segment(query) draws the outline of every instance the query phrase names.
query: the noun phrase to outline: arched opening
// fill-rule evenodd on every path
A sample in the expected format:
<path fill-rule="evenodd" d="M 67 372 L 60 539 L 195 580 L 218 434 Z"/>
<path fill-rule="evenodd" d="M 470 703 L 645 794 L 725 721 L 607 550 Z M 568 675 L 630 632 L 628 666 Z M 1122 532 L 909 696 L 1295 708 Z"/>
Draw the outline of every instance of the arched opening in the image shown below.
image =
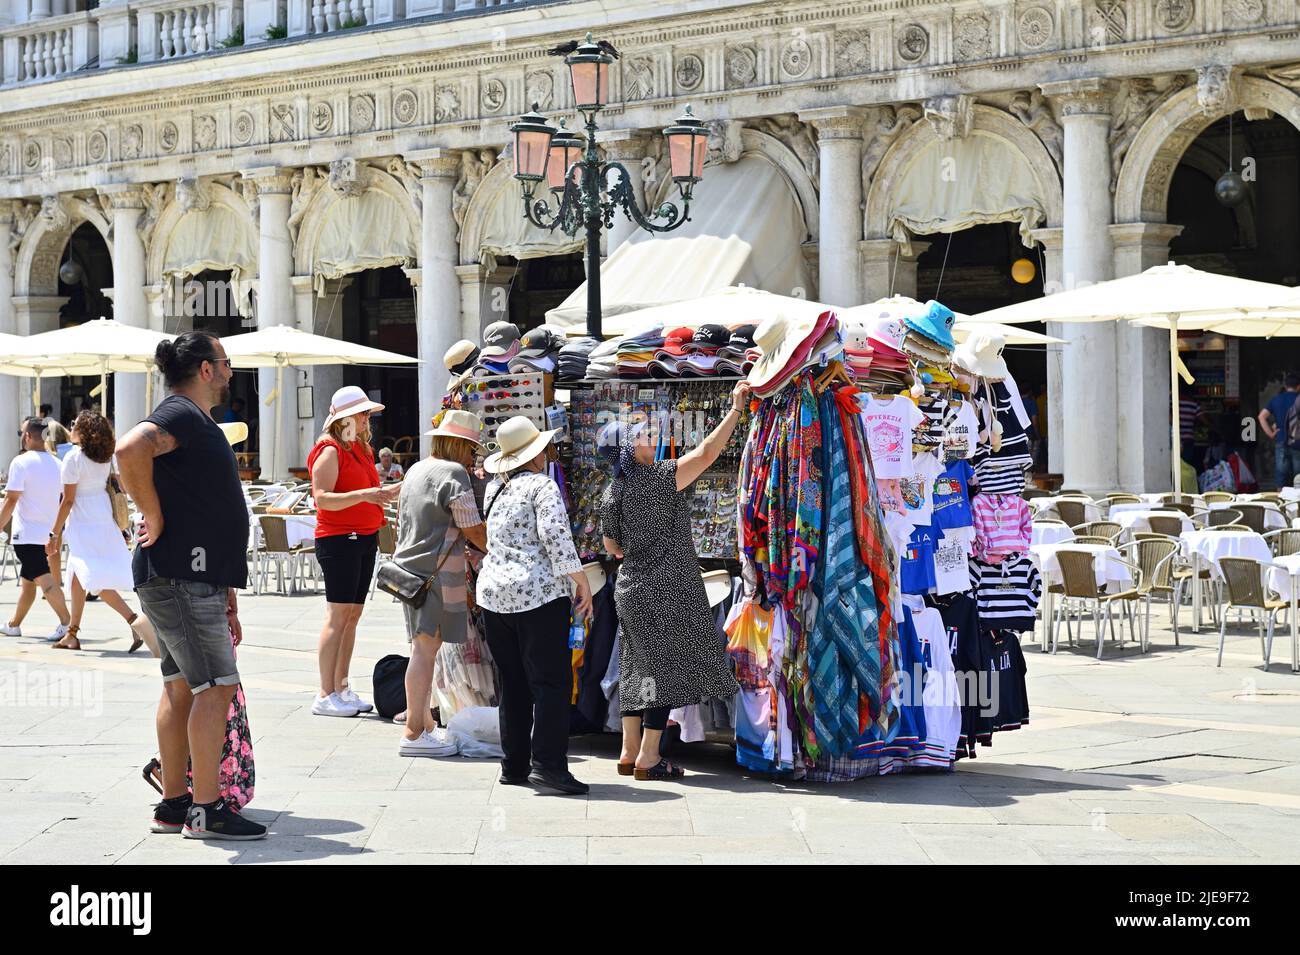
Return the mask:
<path fill-rule="evenodd" d="M 1300 238 L 1294 225 L 1300 215 L 1300 131 L 1278 116 L 1248 121 L 1241 111 L 1210 123 L 1188 146 L 1171 176 L 1167 209 L 1168 222 L 1182 226 L 1182 233 L 1170 242 L 1171 259 L 1206 271 L 1295 286 L 1300 279 Z M 1237 452 L 1262 484 L 1274 482 L 1274 442 L 1256 433 L 1250 422 L 1282 388 L 1283 376 L 1300 368 L 1300 340 L 1292 338 L 1262 339 L 1185 332 L 1180 335 L 1180 355 L 1196 381 L 1181 386 L 1183 406 L 1183 457 L 1200 471 Z M 1235 206 L 1224 205 L 1215 196 L 1215 181 L 1231 168 L 1246 180 L 1245 197 Z"/>
<path fill-rule="evenodd" d="M 67 300 L 59 309 L 59 328 L 73 327 L 102 317 L 113 318 L 113 302 L 103 291 L 113 287 L 113 269 L 109 249 L 98 229 L 89 222 L 85 222 L 73 231 L 60 255 L 57 273 L 57 294 Z M 57 403 L 51 400 L 49 392 L 42 388 L 43 400 L 55 405 L 51 410 L 58 421 L 71 422 L 79 411 L 93 409 L 112 415 L 112 387 L 107 395 L 90 394 L 101 384 L 98 376 L 66 377 L 58 391 Z"/>

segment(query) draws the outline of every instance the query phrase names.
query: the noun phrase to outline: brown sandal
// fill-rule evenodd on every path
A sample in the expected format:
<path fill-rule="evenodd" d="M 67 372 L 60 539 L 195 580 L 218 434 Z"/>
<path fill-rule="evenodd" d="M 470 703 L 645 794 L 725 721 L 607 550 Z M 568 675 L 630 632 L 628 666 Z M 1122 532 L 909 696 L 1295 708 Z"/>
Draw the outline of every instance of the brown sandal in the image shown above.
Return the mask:
<path fill-rule="evenodd" d="M 684 770 L 670 763 L 662 758 L 656 765 L 648 769 L 634 768 L 634 778 L 639 781 L 659 781 L 681 779 L 685 774 Z"/>
<path fill-rule="evenodd" d="M 79 631 L 79 626 L 70 626 L 64 637 L 59 641 L 53 645 L 53 649 L 61 649 L 79 651 L 82 649 L 77 634 Z M 73 642 L 70 644 L 64 642 L 69 640 Z"/>
<path fill-rule="evenodd" d="M 134 612 L 129 620 L 127 620 L 128 627 L 131 627 L 133 636 L 132 643 L 127 652 L 133 653 L 143 645 L 144 641 L 132 626 L 138 618 L 139 614 Z"/>
<path fill-rule="evenodd" d="M 626 763 L 621 761 L 617 763 L 617 771 L 619 776 L 633 776 L 635 771 L 635 763 Z"/>

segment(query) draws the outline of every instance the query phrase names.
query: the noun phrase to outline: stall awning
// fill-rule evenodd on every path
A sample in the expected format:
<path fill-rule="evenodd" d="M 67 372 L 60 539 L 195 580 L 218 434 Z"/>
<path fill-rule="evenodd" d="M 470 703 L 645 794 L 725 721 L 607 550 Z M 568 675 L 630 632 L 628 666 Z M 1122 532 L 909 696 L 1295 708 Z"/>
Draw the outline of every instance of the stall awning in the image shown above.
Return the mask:
<path fill-rule="evenodd" d="M 691 219 L 673 233 L 655 236 L 641 231 L 618 248 L 601 267 L 603 317 L 688 299 L 732 285 L 744 285 L 787 296 L 812 297 L 802 246 L 808 233 L 799 200 L 783 172 L 761 155 L 745 155 L 738 162 L 710 167 L 696 188 L 690 209 Z M 586 289 L 585 282 L 558 307 L 547 312 L 547 322 L 565 327 L 586 325 Z"/>
<path fill-rule="evenodd" d="M 395 266 L 413 267 L 418 259 L 418 238 L 409 214 L 391 196 L 372 188 L 360 196 L 341 199 L 330 209 L 319 238 L 312 269 L 318 294 L 323 294 L 324 280 L 338 278 L 351 273 L 376 268 Z"/>
<path fill-rule="evenodd" d="M 180 220 L 169 238 L 163 266 L 163 277 L 169 288 L 174 281 L 208 270 L 229 270 L 235 299 L 241 314 L 246 313 L 249 283 L 257 274 L 256 234 L 242 218 L 225 206 L 212 204 L 205 210 L 190 210 Z"/>

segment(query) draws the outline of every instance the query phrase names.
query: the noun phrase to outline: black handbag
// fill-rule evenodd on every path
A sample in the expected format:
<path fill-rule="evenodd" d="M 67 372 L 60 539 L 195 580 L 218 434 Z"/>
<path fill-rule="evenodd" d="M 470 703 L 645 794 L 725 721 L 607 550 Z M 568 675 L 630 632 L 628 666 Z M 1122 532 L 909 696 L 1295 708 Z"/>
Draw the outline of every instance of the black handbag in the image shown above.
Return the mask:
<path fill-rule="evenodd" d="M 433 573 L 425 577 L 410 572 L 401 567 L 395 560 L 388 560 L 381 564 L 376 575 L 376 585 L 378 589 L 398 599 L 408 606 L 417 609 L 421 608 L 426 601 L 429 589 L 437 580 L 442 568 L 462 536 L 460 531 L 440 560 Z"/>

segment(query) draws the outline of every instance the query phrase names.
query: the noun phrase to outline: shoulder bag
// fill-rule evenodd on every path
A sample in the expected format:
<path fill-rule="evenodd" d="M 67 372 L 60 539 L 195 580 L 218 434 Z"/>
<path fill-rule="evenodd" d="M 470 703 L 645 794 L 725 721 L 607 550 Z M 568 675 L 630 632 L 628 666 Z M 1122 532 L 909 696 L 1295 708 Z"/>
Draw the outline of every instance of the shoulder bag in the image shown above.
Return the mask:
<path fill-rule="evenodd" d="M 127 496 L 121 486 L 116 473 L 111 468 L 106 481 L 106 490 L 110 500 L 114 522 L 120 531 L 127 531 L 130 526 L 130 512 Z"/>
<path fill-rule="evenodd" d="M 437 579 L 442 568 L 463 535 L 459 528 L 457 535 L 439 561 L 434 573 L 423 577 L 405 570 L 394 560 L 387 560 L 381 564 L 376 576 L 376 585 L 378 589 L 396 598 L 415 609 L 421 608 L 426 601 L 429 589 Z"/>

